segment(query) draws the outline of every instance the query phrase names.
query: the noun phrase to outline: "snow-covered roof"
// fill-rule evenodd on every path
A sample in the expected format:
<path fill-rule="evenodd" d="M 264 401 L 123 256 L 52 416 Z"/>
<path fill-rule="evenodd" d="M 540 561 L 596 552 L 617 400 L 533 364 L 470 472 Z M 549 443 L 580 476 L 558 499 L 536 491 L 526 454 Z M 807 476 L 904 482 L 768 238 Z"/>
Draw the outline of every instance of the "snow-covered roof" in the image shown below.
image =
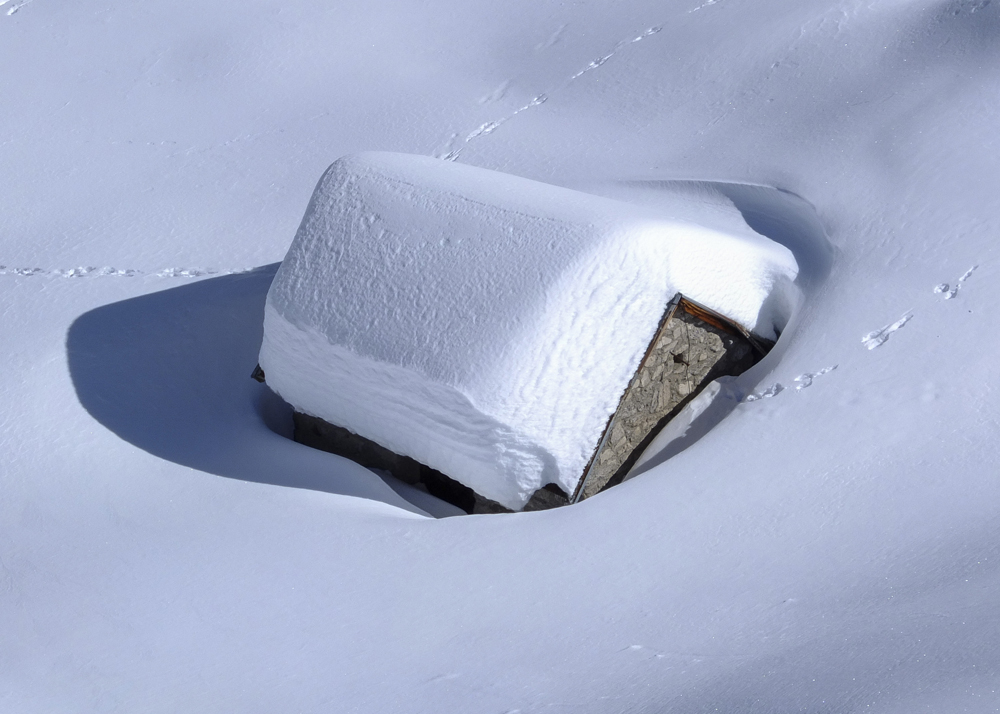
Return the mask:
<path fill-rule="evenodd" d="M 765 337 L 773 338 L 792 310 L 797 265 L 789 250 L 753 232 L 727 200 L 713 194 L 677 196 L 666 206 L 654 210 L 492 171 L 426 157 L 385 153 L 367 153 L 341 158 L 328 169 L 317 186 L 300 227 L 268 293 L 260 361 L 270 386 L 299 410 L 348 429 L 440 471 L 507 507 L 519 509 L 538 488 L 552 482 L 572 494 L 671 297 L 681 292 Z"/>

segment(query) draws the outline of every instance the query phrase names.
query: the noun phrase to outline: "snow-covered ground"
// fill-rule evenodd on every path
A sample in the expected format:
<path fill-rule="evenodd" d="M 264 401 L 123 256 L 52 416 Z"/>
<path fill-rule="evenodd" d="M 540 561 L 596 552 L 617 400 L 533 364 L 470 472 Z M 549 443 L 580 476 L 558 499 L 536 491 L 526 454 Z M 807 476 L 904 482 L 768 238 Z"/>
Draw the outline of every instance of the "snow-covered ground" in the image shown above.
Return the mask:
<path fill-rule="evenodd" d="M 1000 710 L 1000 508 L 997 337 L 991 306 L 1000 303 L 996 245 L 1000 224 L 1000 3 L 983 0 L 639 0 L 625 4 L 537 1 L 326 5 L 304 2 L 106 3 L 8 0 L 0 9 L 0 169 L 3 173 L 0 350 L 0 711 L 607 712 L 983 712 Z M 249 377 L 260 342 L 264 296 L 320 174 L 338 156 L 369 149 L 422 153 L 642 203 L 678 181 L 721 182 L 752 203 L 752 184 L 781 188 L 811 203 L 831 245 L 803 240 L 795 255 L 811 281 L 802 309 L 770 358 L 751 373 L 753 398 L 704 412 L 729 415 L 670 459 L 582 505 L 540 513 L 431 519 L 367 470 L 283 439 L 281 408 Z"/>

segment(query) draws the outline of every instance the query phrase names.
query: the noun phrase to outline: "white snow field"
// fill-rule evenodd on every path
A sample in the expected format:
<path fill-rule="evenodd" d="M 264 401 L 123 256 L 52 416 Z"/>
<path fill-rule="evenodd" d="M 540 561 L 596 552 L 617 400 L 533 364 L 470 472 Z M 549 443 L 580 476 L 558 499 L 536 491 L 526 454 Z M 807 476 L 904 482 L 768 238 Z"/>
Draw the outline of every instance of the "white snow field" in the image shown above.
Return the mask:
<path fill-rule="evenodd" d="M 0 7 L 0 171 L 3 177 L 0 265 L 0 712 L 37 712 L 637 712 L 994 712 L 1000 702 L 1000 365 L 998 243 L 1000 232 L 1000 2 L 981 0 L 698 0 L 318 3 L 299 0 L 197 3 L 16 1 Z M 267 289 L 323 170 L 337 157 L 370 150 L 424 154 L 653 206 L 661 190 L 712 184 L 795 253 L 805 300 L 767 360 L 717 391 L 667 460 L 651 458 L 644 473 L 579 505 L 536 513 L 431 519 L 369 471 L 281 437 L 285 414 L 249 376 L 257 358 Z"/>
<path fill-rule="evenodd" d="M 769 339 L 776 339 L 797 306 L 797 265 L 790 250 L 752 231 L 731 202 L 720 193 L 663 192 L 666 200 L 656 210 L 434 158 L 372 152 L 341 158 L 327 170 L 317 186 L 295 238 L 268 292 L 260 357 L 270 387 L 299 411 L 317 416 L 436 469 L 511 509 L 520 510 L 536 490 L 552 482 L 573 495 L 612 414 L 655 334 L 668 302 L 678 291 Z"/>

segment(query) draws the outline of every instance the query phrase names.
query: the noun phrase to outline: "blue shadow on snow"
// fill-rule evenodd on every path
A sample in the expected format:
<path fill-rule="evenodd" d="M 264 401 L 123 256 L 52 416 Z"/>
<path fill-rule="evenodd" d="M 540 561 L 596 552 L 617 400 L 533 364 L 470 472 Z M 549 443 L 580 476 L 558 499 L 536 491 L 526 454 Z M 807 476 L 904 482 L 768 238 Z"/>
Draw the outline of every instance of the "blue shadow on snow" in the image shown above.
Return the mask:
<path fill-rule="evenodd" d="M 291 442 L 291 409 L 268 389 L 250 378 L 261 342 L 264 301 L 278 263 L 243 273 L 207 279 L 103 306 L 81 315 L 71 326 L 66 340 L 70 372 L 80 403 L 100 423 L 126 441 L 158 457 L 211 474 L 249 481 L 362 497 L 417 511 L 374 473 L 350 461 Z"/>

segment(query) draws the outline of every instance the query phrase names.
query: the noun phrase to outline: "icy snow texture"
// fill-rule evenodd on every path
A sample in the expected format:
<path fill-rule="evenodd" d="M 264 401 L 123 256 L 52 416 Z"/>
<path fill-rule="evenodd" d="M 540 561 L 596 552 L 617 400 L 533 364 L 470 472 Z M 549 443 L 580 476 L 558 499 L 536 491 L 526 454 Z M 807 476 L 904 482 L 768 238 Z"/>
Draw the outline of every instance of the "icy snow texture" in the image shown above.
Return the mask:
<path fill-rule="evenodd" d="M 771 338 L 784 325 L 795 302 L 797 265 L 789 250 L 753 232 L 723 196 L 679 196 L 658 212 L 497 172 L 425 157 L 368 152 L 338 160 L 321 179 L 298 232 L 269 292 L 260 360 L 271 386 L 298 409 L 338 424 L 441 471 L 510 508 L 520 508 L 539 487 L 552 482 L 572 494 L 671 297 L 678 291 Z"/>

